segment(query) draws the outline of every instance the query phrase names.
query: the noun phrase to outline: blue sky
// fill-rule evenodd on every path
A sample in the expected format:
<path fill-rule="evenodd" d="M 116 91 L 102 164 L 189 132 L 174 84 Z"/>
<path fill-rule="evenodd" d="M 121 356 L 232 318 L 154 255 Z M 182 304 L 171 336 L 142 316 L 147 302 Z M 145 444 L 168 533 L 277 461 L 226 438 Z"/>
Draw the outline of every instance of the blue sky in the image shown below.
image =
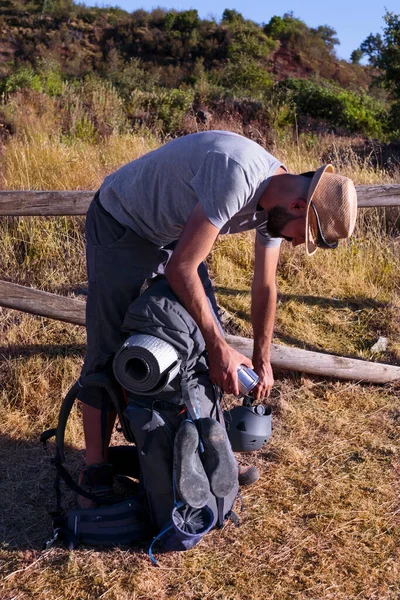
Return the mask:
<path fill-rule="evenodd" d="M 310 27 L 327 24 L 336 30 L 341 44 L 335 49 L 339 58 L 349 59 L 350 55 L 370 33 L 381 33 L 384 25 L 383 17 L 386 9 L 400 15 L 400 0 L 332 0 L 328 2 L 319 0 L 283 0 L 278 4 L 262 0 L 119 0 L 103 2 L 99 1 L 86 0 L 85 4 L 92 6 L 118 6 L 130 12 L 140 8 L 150 11 L 158 6 L 169 9 L 174 8 L 178 10 L 197 9 L 201 18 L 207 18 L 214 17 L 219 21 L 225 8 L 234 9 L 242 13 L 245 18 L 250 19 L 258 23 L 268 22 L 272 16 L 277 15 L 281 16 L 286 12 L 292 11 L 296 17 L 301 19 Z"/>

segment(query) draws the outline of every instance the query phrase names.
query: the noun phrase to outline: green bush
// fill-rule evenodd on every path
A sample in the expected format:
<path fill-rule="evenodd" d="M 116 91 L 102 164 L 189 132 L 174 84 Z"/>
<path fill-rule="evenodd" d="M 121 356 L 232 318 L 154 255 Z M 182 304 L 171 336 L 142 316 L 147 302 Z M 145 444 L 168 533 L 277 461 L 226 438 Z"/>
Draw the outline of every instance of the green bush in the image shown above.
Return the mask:
<path fill-rule="evenodd" d="M 200 26 L 200 20 L 196 9 L 179 12 L 172 11 L 168 12 L 165 18 L 165 23 L 164 25 L 167 30 L 171 30 L 173 29 L 182 32 L 188 33 Z"/>
<path fill-rule="evenodd" d="M 282 17 L 278 16 L 273 16 L 269 22 L 269 23 L 264 26 L 264 33 L 269 37 L 274 39 L 285 40 L 295 39 L 304 35 L 308 27 L 300 20 L 295 18 L 290 14 L 288 13 Z"/>
<path fill-rule="evenodd" d="M 392 103 L 390 110 L 389 120 L 388 125 L 388 134 L 391 139 L 396 141 L 400 140 L 400 101 Z"/>
<path fill-rule="evenodd" d="M 292 131 L 295 124 L 295 105 L 282 88 L 275 83 L 262 97 L 263 110 L 270 133 L 273 136 L 277 136 L 283 139 L 288 133 Z"/>
<path fill-rule="evenodd" d="M 43 91 L 43 83 L 39 74 L 30 66 L 22 66 L 9 76 L 4 78 L 0 83 L 0 93 L 7 95 L 23 89 L 29 89 L 41 92 Z"/>
<path fill-rule="evenodd" d="M 42 90 L 47 96 L 54 97 L 61 96 L 63 92 L 65 83 L 61 70 L 60 64 L 54 60 L 48 59 L 41 59 L 38 64 L 37 68 L 37 72 L 40 78 L 42 85 Z"/>
<path fill-rule="evenodd" d="M 76 81 L 69 84 L 60 100 L 60 107 L 63 119 L 63 130 L 66 135 L 76 138 L 95 141 L 98 136 L 102 137 L 117 133 L 123 133 L 128 127 L 125 109 L 123 102 L 112 83 L 101 79 L 94 74 L 85 78 L 82 82 Z"/>
<path fill-rule="evenodd" d="M 235 92 L 244 92 L 257 95 L 264 92 L 272 87 L 273 81 L 270 73 L 261 65 L 256 61 L 243 55 L 240 60 L 235 60 L 229 61 L 224 71 L 222 80 L 224 87 Z"/>
<path fill-rule="evenodd" d="M 7 95 L 21 90 L 28 89 L 47 94 L 49 96 L 57 96 L 62 94 L 64 84 L 59 65 L 52 61 L 46 61 L 42 60 L 36 70 L 30 66 L 21 66 L 13 73 L 0 82 L 0 93 Z"/>
<path fill-rule="evenodd" d="M 161 91 L 153 96 L 153 106 L 156 112 L 158 124 L 161 126 L 163 133 L 174 132 L 180 128 L 182 119 L 187 112 L 192 109 L 194 96 L 194 91 L 190 88 L 179 88 L 170 90 L 166 89 Z"/>
<path fill-rule="evenodd" d="M 245 23 L 245 20 L 241 13 L 240 13 L 234 9 L 225 9 L 222 16 L 222 22 L 233 24 L 241 24 Z"/>
<path fill-rule="evenodd" d="M 234 34 L 233 38 L 228 48 L 228 56 L 233 59 L 240 60 L 242 56 L 249 58 L 260 59 L 267 58 L 275 48 L 275 42 L 263 34 L 260 30 L 256 31 L 245 28 L 239 28 Z"/>
<path fill-rule="evenodd" d="M 330 52 L 340 43 L 333 28 L 327 25 L 320 26 L 316 28 L 310 28 L 301 20 L 294 17 L 292 13 L 286 13 L 283 17 L 273 16 L 268 24 L 264 26 L 263 31 L 267 36 L 285 43 L 294 48 L 300 50 L 313 44 L 322 47 L 321 44 Z"/>
<path fill-rule="evenodd" d="M 144 92 L 137 90 L 132 96 L 129 108 L 129 112 L 133 118 L 144 119 L 157 127 L 163 134 L 176 133 L 180 129 L 183 117 L 187 113 L 192 110 L 194 97 L 194 89 L 184 87 L 174 89 L 160 88 L 159 90 L 151 92 Z"/>
<path fill-rule="evenodd" d="M 138 58 L 133 58 L 128 62 L 124 63 L 119 69 L 114 71 L 110 76 L 111 80 L 117 89 L 122 98 L 129 99 L 134 90 L 151 91 L 155 89 L 158 85 L 160 77 L 160 69 L 156 69 L 153 73 L 144 69 L 142 60 Z"/>
<path fill-rule="evenodd" d="M 73 138 L 81 140 L 85 142 L 92 143 L 97 142 L 99 137 L 98 132 L 93 122 L 89 118 L 87 114 L 83 114 L 83 116 L 77 119 L 74 129 L 73 134 Z"/>
<path fill-rule="evenodd" d="M 351 133 L 360 133 L 371 137 L 382 138 L 387 128 L 388 118 L 388 112 L 382 103 L 364 93 L 357 93 L 342 89 L 330 83 L 317 83 L 310 80 L 290 79 L 280 84 L 286 89 L 288 96 L 294 103 L 297 113 L 311 116 L 325 121 L 333 127 L 339 127 L 347 129 Z"/>

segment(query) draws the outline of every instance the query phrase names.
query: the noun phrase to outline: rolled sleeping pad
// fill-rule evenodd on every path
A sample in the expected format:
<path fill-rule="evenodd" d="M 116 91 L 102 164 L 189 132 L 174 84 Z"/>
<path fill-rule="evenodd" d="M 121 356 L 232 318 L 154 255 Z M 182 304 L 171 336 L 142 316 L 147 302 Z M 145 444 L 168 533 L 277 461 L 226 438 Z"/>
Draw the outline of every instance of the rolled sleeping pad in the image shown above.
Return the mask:
<path fill-rule="evenodd" d="M 134 394 L 147 395 L 154 395 L 160 393 L 169 385 L 179 372 L 180 364 L 178 353 L 172 345 L 154 336 L 143 334 L 134 334 L 129 337 L 116 354 L 113 363 L 115 377 L 125 390 Z"/>

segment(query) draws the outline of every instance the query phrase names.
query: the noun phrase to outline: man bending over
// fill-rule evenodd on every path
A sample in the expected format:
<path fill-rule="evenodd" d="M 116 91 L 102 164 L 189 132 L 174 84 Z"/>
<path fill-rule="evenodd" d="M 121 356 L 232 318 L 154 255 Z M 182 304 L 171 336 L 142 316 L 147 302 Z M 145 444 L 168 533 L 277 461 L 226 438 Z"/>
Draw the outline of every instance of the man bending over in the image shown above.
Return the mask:
<path fill-rule="evenodd" d="M 354 229 L 357 210 L 356 192 L 351 179 L 335 174 L 332 165 L 323 166 L 315 172 L 297 175 L 288 173 L 284 165 L 255 142 L 236 134 L 223 131 L 208 131 L 178 138 L 126 165 L 107 177 L 90 205 L 86 220 L 88 287 L 86 326 L 87 330 L 87 352 L 82 375 L 109 369 L 114 355 L 122 343 L 121 326 L 129 305 L 138 296 L 145 281 L 163 273 L 175 294 L 197 323 L 203 335 L 208 353 L 210 379 L 227 393 L 239 395 L 237 368 L 241 364 L 253 367 L 261 380 L 253 394 L 256 399 L 268 397 L 274 380 L 270 360 L 270 349 L 276 309 L 276 273 L 282 237 L 296 246 L 305 242 L 307 254 L 311 254 L 318 248 L 335 249 L 340 238 L 348 238 Z M 211 283 L 204 263 L 219 234 L 233 234 L 256 229 L 254 274 L 251 291 L 251 313 L 254 341 L 254 351 L 252 361 L 230 347 L 225 341 L 207 300 L 209 294 L 216 312 Z M 85 389 L 81 393 L 86 444 L 86 468 L 101 465 L 108 460 L 103 452 L 101 434 L 101 416 L 102 392 Z"/>

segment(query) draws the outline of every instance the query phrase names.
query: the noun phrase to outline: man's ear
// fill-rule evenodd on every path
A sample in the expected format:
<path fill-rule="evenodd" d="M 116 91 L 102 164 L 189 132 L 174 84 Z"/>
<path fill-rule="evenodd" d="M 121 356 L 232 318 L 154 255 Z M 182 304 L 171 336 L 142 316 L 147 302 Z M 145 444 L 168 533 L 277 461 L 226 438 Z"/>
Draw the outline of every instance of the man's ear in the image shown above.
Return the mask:
<path fill-rule="evenodd" d="M 299 215 L 297 216 L 302 216 L 303 213 L 305 213 L 307 204 L 306 200 L 305 200 L 301 198 L 297 198 L 291 202 L 289 206 L 289 210 L 293 211 L 295 213 Z"/>

